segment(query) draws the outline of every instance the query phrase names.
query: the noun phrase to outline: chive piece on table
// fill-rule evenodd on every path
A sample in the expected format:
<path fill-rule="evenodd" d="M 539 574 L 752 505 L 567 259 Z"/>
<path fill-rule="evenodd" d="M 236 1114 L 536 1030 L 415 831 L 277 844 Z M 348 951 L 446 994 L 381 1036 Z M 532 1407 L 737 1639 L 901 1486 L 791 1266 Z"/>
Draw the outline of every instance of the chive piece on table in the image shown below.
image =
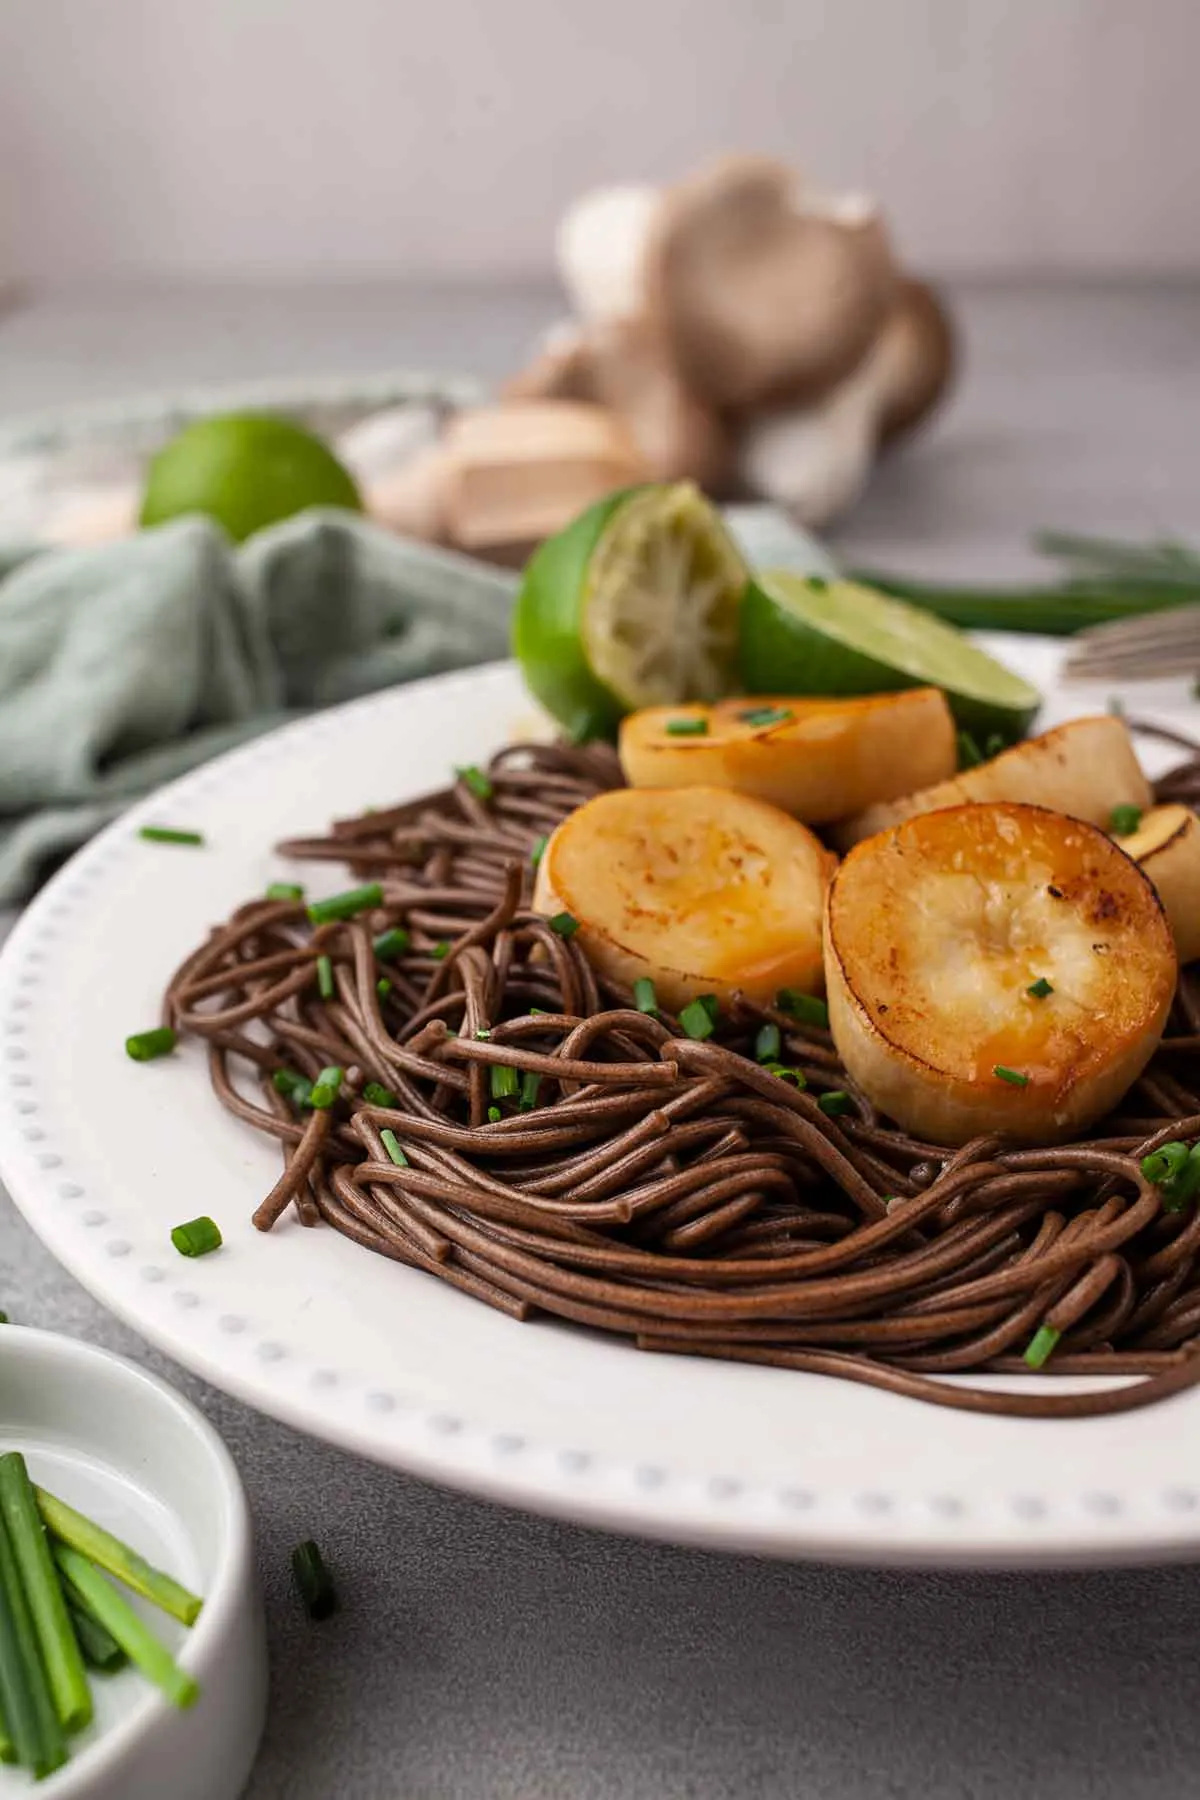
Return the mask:
<path fill-rule="evenodd" d="M 533 1071 L 527 1071 L 522 1078 L 520 1096 L 520 1110 L 529 1111 L 535 1108 L 542 1078 L 539 1072 Z"/>
<path fill-rule="evenodd" d="M 408 949 L 410 942 L 410 934 L 405 928 L 393 927 L 376 937 L 374 941 L 374 951 L 376 958 L 385 961 L 395 961 Z"/>
<path fill-rule="evenodd" d="M 97 1524 L 42 1488 L 35 1487 L 34 1492 L 41 1518 L 52 1538 L 78 1552 L 90 1562 L 112 1574 L 126 1586 L 186 1626 L 191 1627 L 199 1616 L 203 1605 L 202 1600 L 172 1577 L 152 1566 L 137 1552 Z M 107 1624 L 102 1613 L 97 1610 L 95 1615 Z M 118 1643 L 124 1642 L 114 1630 Z"/>
<path fill-rule="evenodd" d="M 0 1308 L 0 1325 L 5 1325 L 10 1323 L 10 1318 L 8 1312 Z"/>
<path fill-rule="evenodd" d="M 781 989 L 776 998 L 776 1004 L 779 1009 L 788 1013 L 800 1023 L 827 1029 L 829 1024 L 828 1006 L 824 1000 L 790 988 Z"/>
<path fill-rule="evenodd" d="M 497 1105 L 492 1104 L 487 1108 L 487 1118 L 490 1123 L 499 1123 L 503 1118 L 503 1113 L 501 1108 Z"/>
<path fill-rule="evenodd" d="M 384 1108 L 394 1108 L 396 1104 L 396 1097 L 393 1092 L 377 1082 L 371 1081 L 366 1084 L 362 1091 L 363 1098 L 371 1105 Z"/>
<path fill-rule="evenodd" d="M 168 844 L 194 846 L 203 845 L 205 840 L 201 832 L 161 827 L 145 826 L 140 828 L 139 835 L 145 841 Z"/>
<path fill-rule="evenodd" d="M 303 900 L 305 892 L 303 885 L 292 883 L 276 882 L 268 885 L 266 892 L 266 897 L 271 900 L 277 901 L 298 902 Z"/>
<path fill-rule="evenodd" d="M 127 1054 L 132 1060 L 143 1062 L 156 1059 L 171 1053 L 177 1045 L 177 1034 L 171 1027 L 162 1026 L 131 1035 L 124 1040 Z"/>
<path fill-rule="evenodd" d="M 128 1660 L 126 1654 L 105 1627 L 78 1603 L 68 1602 L 68 1612 L 85 1664 L 89 1667 L 104 1673 L 113 1673 L 125 1666 Z"/>
<path fill-rule="evenodd" d="M 331 1616 L 338 1609 L 338 1601 L 333 1582 L 320 1550 L 314 1540 L 307 1540 L 293 1548 L 291 1559 L 295 1583 L 310 1617 L 319 1621 Z"/>
<path fill-rule="evenodd" d="M 1001 1080 L 1015 1087 L 1023 1087 L 1029 1084 L 1030 1078 L 1028 1074 L 1015 1070 L 1004 1065 L 997 1064 L 993 1066 L 993 1074 Z"/>
<path fill-rule="evenodd" d="M 326 953 L 318 956 L 316 966 L 318 989 L 321 997 L 325 999 L 333 999 L 334 991 L 334 980 L 332 963 L 330 958 Z"/>
<path fill-rule="evenodd" d="M 1044 977 L 1040 977 L 1026 989 L 1027 994 L 1038 999 L 1049 997 L 1054 991 L 1052 984 Z"/>
<path fill-rule="evenodd" d="M 1109 818 L 1109 827 L 1111 832 L 1118 837 L 1129 837 L 1138 830 L 1142 821 L 1142 811 L 1138 806 L 1131 804 L 1123 804 L 1112 808 Z"/>
<path fill-rule="evenodd" d="M 371 883 L 337 894 L 326 899 L 309 903 L 306 914 L 313 925 L 346 920 L 382 904 L 383 894 L 381 883 Z"/>
<path fill-rule="evenodd" d="M 385 999 L 392 990 L 394 984 L 388 977 L 381 977 L 376 983 L 376 991 L 379 998 Z"/>
<path fill-rule="evenodd" d="M 562 911 L 551 917 L 548 921 L 551 929 L 558 935 L 564 939 L 569 938 L 579 929 L 579 920 L 567 911 Z"/>
<path fill-rule="evenodd" d="M 961 730 L 957 733 L 958 767 L 960 771 L 970 769 L 983 763 L 986 759 L 977 741 L 969 731 Z"/>
<path fill-rule="evenodd" d="M 0 1515 L 0 1706 L 19 1761 L 40 1779 L 67 1762 L 66 1746 L 39 1653 L 35 1630 L 19 1574 L 17 1561 L 6 1523 Z"/>
<path fill-rule="evenodd" d="M 771 1063 L 779 1060 L 782 1044 L 781 1033 L 777 1024 L 768 1022 L 761 1026 L 755 1038 L 754 1049 L 755 1060 L 761 1063 Z"/>
<path fill-rule="evenodd" d="M 71 1590 L 82 1598 L 134 1664 L 179 1708 L 187 1709 L 199 1698 L 199 1686 L 192 1676 L 180 1668 L 168 1650 L 145 1624 L 99 1568 L 68 1544 L 57 1542 L 54 1548 L 55 1559 Z"/>
<path fill-rule="evenodd" d="M 1044 1325 L 1039 1328 L 1030 1341 L 1023 1354 L 1023 1360 L 1033 1370 L 1040 1370 L 1050 1357 L 1061 1336 L 1060 1331 L 1048 1325 Z"/>
<path fill-rule="evenodd" d="M 333 1106 L 338 1097 L 344 1076 L 344 1069 L 335 1065 L 328 1065 L 320 1071 L 312 1087 L 310 1103 L 314 1109 L 326 1110 Z"/>
<path fill-rule="evenodd" d="M 693 736 L 704 736 L 708 734 L 709 726 L 707 718 L 700 716 L 682 716 L 669 719 L 665 722 L 665 734 L 676 737 Z"/>
<path fill-rule="evenodd" d="M 219 1228 L 211 1218 L 205 1215 L 179 1225 L 173 1228 L 170 1235 L 172 1244 L 181 1255 L 193 1258 L 208 1254 L 222 1247 L 223 1239 Z"/>
<path fill-rule="evenodd" d="M 818 1096 L 817 1103 L 820 1110 L 827 1115 L 835 1117 L 845 1115 L 852 1110 L 853 1104 L 850 1094 L 844 1090 L 830 1090 Z"/>
<path fill-rule="evenodd" d="M 492 1064 L 490 1071 L 490 1085 L 492 1097 L 497 1100 L 517 1097 L 520 1084 L 517 1068 L 504 1064 Z"/>
<path fill-rule="evenodd" d="M 637 1011 L 656 1016 L 659 1010 L 654 981 L 646 976 L 636 979 L 633 986 L 633 997 Z"/>
<path fill-rule="evenodd" d="M 474 765 L 456 766 L 455 773 L 480 800 L 489 800 L 494 794 L 493 783 L 483 770 Z"/>
<path fill-rule="evenodd" d="M 781 707 L 759 706 L 739 712 L 737 717 L 740 722 L 756 727 L 764 727 L 791 721 L 795 715 L 791 708 Z"/>
<path fill-rule="evenodd" d="M 398 1141 L 394 1132 L 389 1128 L 384 1128 L 380 1133 L 381 1140 L 391 1162 L 397 1166 L 402 1167 L 409 1166 L 407 1158 Z"/>
<path fill-rule="evenodd" d="M 708 1008 L 699 998 L 684 1007 L 678 1015 L 680 1024 L 687 1036 L 697 1040 L 704 1040 L 711 1036 L 714 1030 L 714 1020 Z"/>
<path fill-rule="evenodd" d="M 532 868 L 536 870 L 539 866 L 546 849 L 548 841 L 548 837 L 544 835 L 537 838 L 531 849 L 530 860 Z"/>
<path fill-rule="evenodd" d="M 93 1708 L 85 1669 L 23 1455 L 19 1451 L 0 1454 L 0 1505 L 31 1617 L 59 1724 L 67 1732 L 78 1731 L 91 1721 Z"/>

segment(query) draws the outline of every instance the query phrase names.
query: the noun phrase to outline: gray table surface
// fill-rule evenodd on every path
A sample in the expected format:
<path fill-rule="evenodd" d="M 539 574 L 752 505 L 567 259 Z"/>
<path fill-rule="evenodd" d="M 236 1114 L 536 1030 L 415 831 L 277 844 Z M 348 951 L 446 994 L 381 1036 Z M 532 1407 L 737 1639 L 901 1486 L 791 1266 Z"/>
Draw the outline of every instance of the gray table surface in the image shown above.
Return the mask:
<path fill-rule="evenodd" d="M 1194 1791 L 1200 1759 L 1200 1590 L 1191 1569 L 1040 1576 L 885 1573 L 783 1565 L 642 1544 L 508 1512 L 358 1462 L 260 1417 L 184 1374 L 107 1316 L 45 1253 L 0 1191 L 0 1300 L 22 1321 L 103 1342 L 165 1373 L 200 1403 L 229 1442 L 250 1491 L 269 1610 L 274 1698 L 251 1800 L 791 1800 L 1177 1800 Z M 1034 525 L 1200 537 L 1200 289 L 1066 289 L 1024 285 L 959 293 L 968 351 L 965 383 L 941 429 L 890 463 L 836 541 L 846 558 L 936 575 L 1020 577 L 1033 567 L 1023 542 Z M 0 415 L 201 381 L 422 364 L 500 372 L 554 309 L 544 290 L 430 292 L 377 288 L 58 294 L 0 318 Z M 346 1606 L 333 1622 L 310 1628 L 289 1595 L 286 1558 L 293 1542 L 315 1530 L 335 1563 Z"/>

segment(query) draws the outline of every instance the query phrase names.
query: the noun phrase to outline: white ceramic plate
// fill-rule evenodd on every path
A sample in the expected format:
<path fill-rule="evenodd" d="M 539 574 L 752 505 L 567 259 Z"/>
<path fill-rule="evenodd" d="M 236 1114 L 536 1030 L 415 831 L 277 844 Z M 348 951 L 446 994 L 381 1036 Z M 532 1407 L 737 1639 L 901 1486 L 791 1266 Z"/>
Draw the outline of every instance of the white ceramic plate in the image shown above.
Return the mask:
<path fill-rule="evenodd" d="M 597 1334 L 551 1323 L 518 1325 L 425 1276 L 367 1254 L 333 1232 L 286 1224 L 265 1238 L 250 1227 L 250 1211 L 277 1176 L 275 1148 L 227 1116 L 211 1096 L 199 1046 L 149 1066 L 129 1061 L 122 1039 L 154 1021 L 159 992 L 178 959 L 242 899 L 289 872 L 268 848 L 276 838 L 320 828 L 333 816 L 438 785 L 451 764 L 481 760 L 510 736 L 527 708 L 514 671 L 495 667 L 403 688 L 294 725 L 211 764 L 128 813 L 62 871 L 25 915 L 0 958 L 0 1167 L 22 1211 L 50 1249 L 95 1295 L 169 1353 L 219 1386 L 307 1431 L 387 1464 L 527 1507 L 673 1539 L 790 1555 L 976 1563 L 1156 1559 L 1200 1549 L 1200 1390 L 1128 1416 L 1058 1423 L 974 1417 L 790 1372 L 648 1355 Z M 1104 706 L 1105 694 L 1056 686 L 1056 646 L 1025 637 L 995 646 L 1048 690 L 1045 723 Z M 179 1258 L 168 1241 L 171 1225 L 207 1211 L 222 1224 L 227 1248 L 196 1263 Z M 1162 721 L 1197 723 L 1183 682 L 1146 687 L 1137 703 Z M 202 829 L 203 851 L 150 845 L 136 835 L 147 821 Z M 302 879 L 335 892 L 339 870 L 306 865 Z"/>

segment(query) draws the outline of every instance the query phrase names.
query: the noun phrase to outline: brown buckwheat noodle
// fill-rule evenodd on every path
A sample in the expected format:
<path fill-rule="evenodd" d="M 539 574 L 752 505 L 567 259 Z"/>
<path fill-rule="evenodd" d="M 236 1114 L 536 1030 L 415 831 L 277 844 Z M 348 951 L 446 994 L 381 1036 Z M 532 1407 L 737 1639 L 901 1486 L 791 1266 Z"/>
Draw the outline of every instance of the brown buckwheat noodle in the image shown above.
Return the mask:
<path fill-rule="evenodd" d="M 478 775 L 418 801 L 336 823 L 329 836 L 282 845 L 288 857 L 345 864 L 357 881 L 382 883 L 382 905 L 347 921 L 310 926 L 303 902 L 251 898 L 183 962 L 166 991 L 166 1022 L 206 1043 L 213 1089 L 224 1107 L 280 1144 L 284 1171 L 254 1218 L 267 1231 L 293 1209 L 301 1225 L 328 1224 L 367 1249 L 427 1272 L 518 1320 L 546 1314 L 625 1336 L 641 1347 L 829 1374 L 969 1411 L 1049 1417 L 1092 1415 L 1140 1407 L 1200 1380 L 1200 1211 L 1166 1212 L 1139 1159 L 1166 1140 L 1200 1135 L 1200 979 L 1185 970 L 1165 1040 L 1145 1074 L 1092 1139 L 1067 1146 L 1017 1149 L 994 1137 L 955 1150 L 913 1139 L 881 1119 L 841 1066 L 827 1032 L 745 1000 L 724 1008 L 712 1039 L 700 1043 L 595 975 L 578 947 L 530 909 L 531 850 L 574 806 L 621 779 L 611 749 L 511 746 Z M 1021 1354 L 1041 1325 L 1062 1333 L 1048 1366 L 1055 1372 L 1138 1379 L 1080 1393 L 946 1383 L 936 1377 L 1028 1374 Z M 277 1070 L 311 1080 L 328 1064 L 346 1072 L 333 1110 L 307 1110 L 275 1089 Z M 781 1029 L 784 1061 L 804 1073 L 804 1090 L 753 1061 L 753 1036 L 768 1019 Z M 1161 785 L 1171 796 L 1200 800 L 1200 758 Z M 410 934 L 402 953 L 381 961 L 373 940 L 392 926 Z M 495 1068 L 514 1071 L 519 1095 L 494 1099 Z M 827 1116 L 817 1098 L 836 1089 L 850 1096 L 847 1113 Z M 322 997 L 316 959 L 329 958 L 333 992 Z M 368 1103 L 367 1083 L 387 1089 L 393 1105 Z"/>

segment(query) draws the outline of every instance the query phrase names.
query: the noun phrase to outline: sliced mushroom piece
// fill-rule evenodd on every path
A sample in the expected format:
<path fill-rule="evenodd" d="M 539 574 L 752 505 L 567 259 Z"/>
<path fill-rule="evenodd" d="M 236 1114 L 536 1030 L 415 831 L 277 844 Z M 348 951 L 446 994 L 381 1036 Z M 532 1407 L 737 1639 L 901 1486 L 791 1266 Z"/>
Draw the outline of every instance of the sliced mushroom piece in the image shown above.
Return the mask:
<path fill-rule="evenodd" d="M 856 197 L 831 201 L 807 195 L 794 171 L 778 161 L 754 157 L 731 157 L 670 189 L 652 217 L 644 257 L 645 307 L 670 343 L 684 380 L 695 393 L 717 406 L 747 408 L 785 396 L 815 398 L 828 392 L 859 364 L 880 331 L 893 298 L 896 278 L 886 234 L 875 208 Z"/>
<path fill-rule="evenodd" d="M 892 310 L 880 336 L 875 377 L 883 399 L 877 425 L 880 441 L 885 443 L 914 429 L 931 413 L 952 385 L 958 357 L 953 321 L 934 290 L 928 284 L 912 277 L 903 279 Z"/>
<path fill-rule="evenodd" d="M 593 402 L 597 399 L 593 351 L 584 331 L 571 321 L 565 321 L 546 333 L 532 361 L 523 369 L 502 384 L 499 391 L 501 399 L 506 401 L 549 400 Z"/>
<path fill-rule="evenodd" d="M 651 228 L 662 203 L 662 190 L 649 184 L 627 184 L 592 190 L 579 197 L 564 214 L 557 233 L 556 262 L 574 311 L 584 320 L 604 320 L 635 315 L 643 309 L 645 251 Z"/>

